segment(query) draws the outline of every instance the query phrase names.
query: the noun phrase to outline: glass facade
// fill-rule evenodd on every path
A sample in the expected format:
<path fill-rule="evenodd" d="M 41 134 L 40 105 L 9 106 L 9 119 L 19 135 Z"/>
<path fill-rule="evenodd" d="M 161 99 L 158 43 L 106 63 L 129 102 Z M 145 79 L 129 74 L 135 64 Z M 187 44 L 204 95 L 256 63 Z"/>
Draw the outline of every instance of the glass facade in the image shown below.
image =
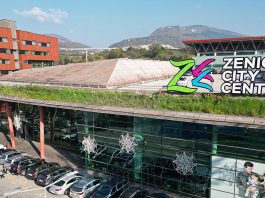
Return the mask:
<path fill-rule="evenodd" d="M 86 112 L 62 109 L 49 108 L 44 108 L 45 128 L 45 143 L 67 151 L 80 157 L 80 164 L 88 169 L 106 173 L 112 175 L 119 175 L 133 182 L 146 186 L 159 187 L 171 192 L 182 193 L 189 196 L 198 197 L 244 197 L 240 191 L 240 185 L 238 182 L 238 176 L 243 170 L 243 164 L 248 161 L 254 163 L 254 171 L 260 175 L 260 183 L 262 182 L 265 171 L 265 129 L 246 128 L 193 123 L 188 120 L 185 122 L 129 116 L 90 112 Z M 12 112 L 16 112 L 23 120 L 23 130 L 16 133 L 28 140 L 39 141 L 39 116 L 38 107 L 29 105 L 17 104 L 12 103 Z M 123 135 L 128 133 L 134 137 L 138 144 L 134 153 L 128 153 L 120 151 L 119 138 Z M 192 158 L 192 173 L 186 175 L 180 171 L 176 171 L 177 166 L 174 162 L 179 155 L 183 157 L 184 153 Z M 89 155 L 82 151 L 82 139 L 90 134 L 97 141 L 97 153 Z M 8 131 L 6 117 L 2 112 L 1 117 L 1 131 Z M 182 169 L 189 168 L 190 164 L 186 161 L 183 165 Z M 264 198 L 263 189 L 260 189 L 259 196 Z"/>

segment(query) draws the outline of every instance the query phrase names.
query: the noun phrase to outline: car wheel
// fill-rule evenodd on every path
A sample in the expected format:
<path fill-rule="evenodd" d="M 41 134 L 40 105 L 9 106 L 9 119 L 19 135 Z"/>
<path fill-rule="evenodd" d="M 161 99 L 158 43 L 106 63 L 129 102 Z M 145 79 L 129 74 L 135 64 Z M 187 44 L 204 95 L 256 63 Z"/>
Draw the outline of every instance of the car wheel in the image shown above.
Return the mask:
<path fill-rule="evenodd" d="M 69 188 L 65 190 L 64 193 L 65 195 L 69 195 L 70 193 L 70 189 Z"/>

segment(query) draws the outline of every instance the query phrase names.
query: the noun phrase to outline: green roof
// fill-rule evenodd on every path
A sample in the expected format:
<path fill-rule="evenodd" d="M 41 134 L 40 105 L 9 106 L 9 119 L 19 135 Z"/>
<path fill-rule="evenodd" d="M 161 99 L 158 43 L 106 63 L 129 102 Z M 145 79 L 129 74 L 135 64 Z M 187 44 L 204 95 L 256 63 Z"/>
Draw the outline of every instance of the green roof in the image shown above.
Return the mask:
<path fill-rule="evenodd" d="M 265 118 L 265 101 L 263 98 L 253 97 L 234 97 L 226 95 L 203 94 L 193 95 L 174 95 L 166 93 L 161 93 L 145 94 L 143 93 L 139 94 L 131 92 L 121 92 L 105 90 L 97 90 L 74 88 L 64 88 L 40 86 L 0 86 L 0 95 L 5 96 L 12 96 L 27 99 L 35 99 L 53 101 L 63 102 L 78 103 L 90 105 L 120 107 L 139 108 L 143 109 L 164 110 L 183 112 L 197 112 L 226 115 L 247 116 Z"/>

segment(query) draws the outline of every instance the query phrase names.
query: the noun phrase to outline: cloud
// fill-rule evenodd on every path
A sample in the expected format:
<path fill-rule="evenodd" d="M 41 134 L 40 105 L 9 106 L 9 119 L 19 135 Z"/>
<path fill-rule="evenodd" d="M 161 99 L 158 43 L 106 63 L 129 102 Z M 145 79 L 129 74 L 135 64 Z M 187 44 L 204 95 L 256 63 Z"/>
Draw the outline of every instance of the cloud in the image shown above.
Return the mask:
<path fill-rule="evenodd" d="M 69 14 L 65 11 L 60 9 L 55 9 L 53 8 L 46 11 L 45 11 L 38 7 L 34 7 L 30 10 L 27 10 L 21 11 L 14 9 L 13 12 L 17 14 L 17 15 L 29 17 L 35 19 L 40 22 L 43 22 L 50 21 L 57 24 L 62 24 Z"/>

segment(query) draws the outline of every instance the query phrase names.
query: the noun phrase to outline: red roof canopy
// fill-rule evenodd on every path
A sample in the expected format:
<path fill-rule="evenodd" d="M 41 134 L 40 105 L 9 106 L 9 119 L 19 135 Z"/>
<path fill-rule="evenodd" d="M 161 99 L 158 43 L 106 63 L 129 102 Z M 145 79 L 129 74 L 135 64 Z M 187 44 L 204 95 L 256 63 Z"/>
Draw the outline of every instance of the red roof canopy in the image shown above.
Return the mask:
<path fill-rule="evenodd" d="M 213 39 L 197 40 L 183 40 L 182 42 L 186 44 L 191 43 L 204 43 L 219 42 L 223 42 L 238 41 L 242 41 L 257 40 L 261 40 L 265 39 L 265 36 L 255 36 L 253 37 L 244 37 L 228 38 L 221 38 Z"/>

